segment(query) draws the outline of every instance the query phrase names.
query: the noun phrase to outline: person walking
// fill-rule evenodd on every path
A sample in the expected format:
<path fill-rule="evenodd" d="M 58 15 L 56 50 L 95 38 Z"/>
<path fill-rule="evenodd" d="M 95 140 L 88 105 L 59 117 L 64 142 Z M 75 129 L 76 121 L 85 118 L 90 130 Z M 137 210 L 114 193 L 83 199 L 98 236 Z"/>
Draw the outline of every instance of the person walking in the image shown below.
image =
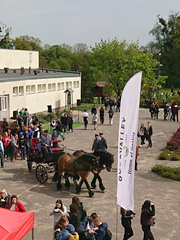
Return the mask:
<path fill-rule="evenodd" d="M 144 233 L 144 237 L 143 240 L 154 240 L 154 238 L 150 228 L 150 227 L 155 225 L 154 224 L 155 216 L 154 218 L 155 212 L 155 207 L 153 203 L 150 202 L 152 201 L 146 200 L 142 206 L 141 213 L 141 218 L 140 222 L 141 220 L 142 229 Z"/>
<path fill-rule="evenodd" d="M 84 112 L 82 116 L 84 121 L 84 129 L 86 130 L 87 129 L 88 121 L 88 116 L 89 116 L 86 110 L 84 110 Z"/>
<path fill-rule="evenodd" d="M 107 145 L 106 139 L 104 137 L 103 133 L 98 134 L 100 135 L 101 141 L 100 139 L 99 149 L 106 150 L 107 150 L 108 146 Z"/>
<path fill-rule="evenodd" d="M 145 143 L 144 141 L 146 136 L 146 128 L 145 128 L 143 123 L 141 123 L 139 134 L 139 135 L 141 138 L 141 142 L 140 147 L 141 147 L 146 144 Z"/>
<path fill-rule="evenodd" d="M 104 122 L 104 108 L 102 106 L 99 112 L 100 114 L 100 121 L 102 125 Z"/>
<path fill-rule="evenodd" d="M 99 136 L 98 134 L 95 134 L 95 138 L 92 146 L 92 151 L 97 151 L 99 148 L 100 143 Z"/>
<path fill-rule="evenodd" d="M 111 106 L 109 112 L 108 110 L 109 116 L 109 122 L 111 126 L 113 125 L 113 121 L 114 111 L 113 112 L 112 108 Z"/>
<path fill-rule="evenodd" d="M 175 115 L 177 118 L 177 123 L 178 121 L 178 114 L 179 108 L 177 104 L 175 103 L 174 107 L 173 108 L 173 121 L 175 121 Z"/>
<path fill-rule="evenodd" d="M 92 116 L 92 121 L 94 126 L 94 130 L 96 130 L 97 126 L 98 116 L 96 112 L 94 112 Z"/>
<path fill-rule="evenodd" d="M 153 134 L 152 126 L 151 125 L 149 121 L 147 124 L 148 125 L 147 129 L 147 133 L 146 138 L 148 142 L 148 147 L 146 148 L 152 148 L 152 142 L 151 137 Z"/>
<path fill-rule="evenodd" d="M 132 237 L 133 235 L 133 231 L 131 225 L 131 218 L 132 220 L 135 216 L 136 218 L 136 214 L 130 210 L 125 210 L 125 209 L 121 207 L 120 214 L 121 212 L 121 223 L 124 228 L 125 231 L 124 234 L 123 240 L 126 240 Z"/>

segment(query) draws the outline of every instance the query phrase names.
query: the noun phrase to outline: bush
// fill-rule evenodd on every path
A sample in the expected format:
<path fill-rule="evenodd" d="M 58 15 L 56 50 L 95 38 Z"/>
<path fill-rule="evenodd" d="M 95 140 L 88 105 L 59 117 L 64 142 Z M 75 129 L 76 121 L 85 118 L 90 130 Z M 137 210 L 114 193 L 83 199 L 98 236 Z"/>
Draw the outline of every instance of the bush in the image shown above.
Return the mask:
<path fill-rule="evenodd" d="M 173 168 L 161 165 L 156 165 L 150 170 L 153 172 L 163 177 L 169 178 L 175 180 L 180 181 L 180 168 L 177 168 L 173 167 Z"/>
<path fill-rule="evenodd" d="M 168 145 L 167 144 L 166 149 L 170 151 L 174 151 L 174 147 L 170 145 Z"/>
<path fill-rule="evenodd" d="M 164 151 L 161 153 L 160 154 L 158 157 L 159 160 L 168 160 L 169 158 L 169 156 L 167 152 L 165 151 Z"/>
<path fill-rule="evenodd" d="M 176 161 L 180 160 L 180 157 L 176 154 L 175 153 L 170 156 L 170 160 L 175 161 Z"/>

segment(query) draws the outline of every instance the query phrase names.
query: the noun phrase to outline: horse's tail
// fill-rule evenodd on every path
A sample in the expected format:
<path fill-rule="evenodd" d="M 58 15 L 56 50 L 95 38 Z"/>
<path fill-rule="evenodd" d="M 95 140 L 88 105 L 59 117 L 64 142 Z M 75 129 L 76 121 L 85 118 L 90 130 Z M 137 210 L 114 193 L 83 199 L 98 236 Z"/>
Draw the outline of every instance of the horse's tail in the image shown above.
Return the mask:
<path fill-rule="evenodd" d="M 52 180 L 53 182 L 57 182 L 59 173 L 58 170 L 58 160 L 55 165 L 55 173 L 53 177 L 52 176 Z"/>

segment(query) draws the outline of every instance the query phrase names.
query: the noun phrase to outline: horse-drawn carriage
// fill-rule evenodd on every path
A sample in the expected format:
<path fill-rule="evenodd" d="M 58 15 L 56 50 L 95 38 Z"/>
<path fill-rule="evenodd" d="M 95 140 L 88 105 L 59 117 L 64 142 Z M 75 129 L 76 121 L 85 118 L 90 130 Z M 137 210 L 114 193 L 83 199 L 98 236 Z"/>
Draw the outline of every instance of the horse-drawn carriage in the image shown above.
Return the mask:
<path fill-rule="evenodd" d="M 60 145 L 58 144 L 62 141 L 60 140 L 56 140 L 52 139 L 53 146 L 52 147 L 52 153 L 46 153 L 43 151 L 43 147 L 42 149 L 39 153 L 35 152 L 35 145 L 37 138 L 33 138 L 30 142 L 27 147 L 27 163 L 28 169 L 31 173 L 33 161 L 35 164 L 36 162 L 36 177 L 39 182 L 43 184 L 43 183 L 47 182 L 48 178 L 48 173 L 54 172 L 56 167 L 57 161 L 60 156 L 65 153 L 64 150 L 65 146 L 64 145 Z"/>
<path fill-rule="evenodd" d="M 73 177 L 75 179 L 81 178 L 80 182 L 76 187 L 76 193 L 80 193 L 82 184 L 85 183 L 90 197 L 94 195 L 87 180 L 88 175 L 89 175 L 91 171 L 94 175 L 94 177 L 91 183 L 91 187 L 94 188 L 96 187 L 96 180 L 99 179 L 99 187 L 103 192 L 105 188 L 102 182 L 102 180 L 99 174 L 105 167 L 107 171 L 111 171 L 112 165 L 114 161 L 114 158 L 112 154 L 104 150 L 100 150 L 96 151 L 92 154 L 86 152 L 82 150 L 75 151 L 72 155 L 64 152 L 64 146 L 59 148 L 58 143 L 60 140 L 53 142 L 54 147 L 53 145 L 52 149 L 53 153 L 43 153 L 39 155 L 39 156 L 35 154 L 35 150 L 34 147 L 36 139 L 32 139 L 29 147 L 27 153 L 27 163 L 29 171 L 33 170 L 32 169 L 32 164 L 34 161 L 37 165 L 36 170 L 36 177 L 39 182 L 43 184 L 48 180 L 48 173 L 54 173 L 52 181 L 57 182 L 57 188 L 59 191 L 62 187 L 61 182 L 61 176 L 65 177 L 65 187 L 68 188 L 70 187 L 69 177 Z"/>

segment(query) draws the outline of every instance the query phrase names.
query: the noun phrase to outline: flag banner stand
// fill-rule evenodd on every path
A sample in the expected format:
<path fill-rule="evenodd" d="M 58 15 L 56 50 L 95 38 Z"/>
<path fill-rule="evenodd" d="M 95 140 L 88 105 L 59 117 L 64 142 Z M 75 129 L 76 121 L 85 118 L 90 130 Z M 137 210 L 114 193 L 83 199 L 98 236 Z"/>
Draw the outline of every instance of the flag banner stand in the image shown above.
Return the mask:
<path fill-rule="evenodd" d="M 126 84 L 123 91 L 121 98 L 120 116 L 119 125 L 118 150 L 118 155 L 117 178 L 117 204 L 124 208 L 126 210 L 130 210 L 134 211 L 134 179 L 135 157 L 136 152 L 137 132 L 138 126 L 139 110 L 140 94 L 141 84 L 142 72 L 139 72 L 132 77 Z"/>

